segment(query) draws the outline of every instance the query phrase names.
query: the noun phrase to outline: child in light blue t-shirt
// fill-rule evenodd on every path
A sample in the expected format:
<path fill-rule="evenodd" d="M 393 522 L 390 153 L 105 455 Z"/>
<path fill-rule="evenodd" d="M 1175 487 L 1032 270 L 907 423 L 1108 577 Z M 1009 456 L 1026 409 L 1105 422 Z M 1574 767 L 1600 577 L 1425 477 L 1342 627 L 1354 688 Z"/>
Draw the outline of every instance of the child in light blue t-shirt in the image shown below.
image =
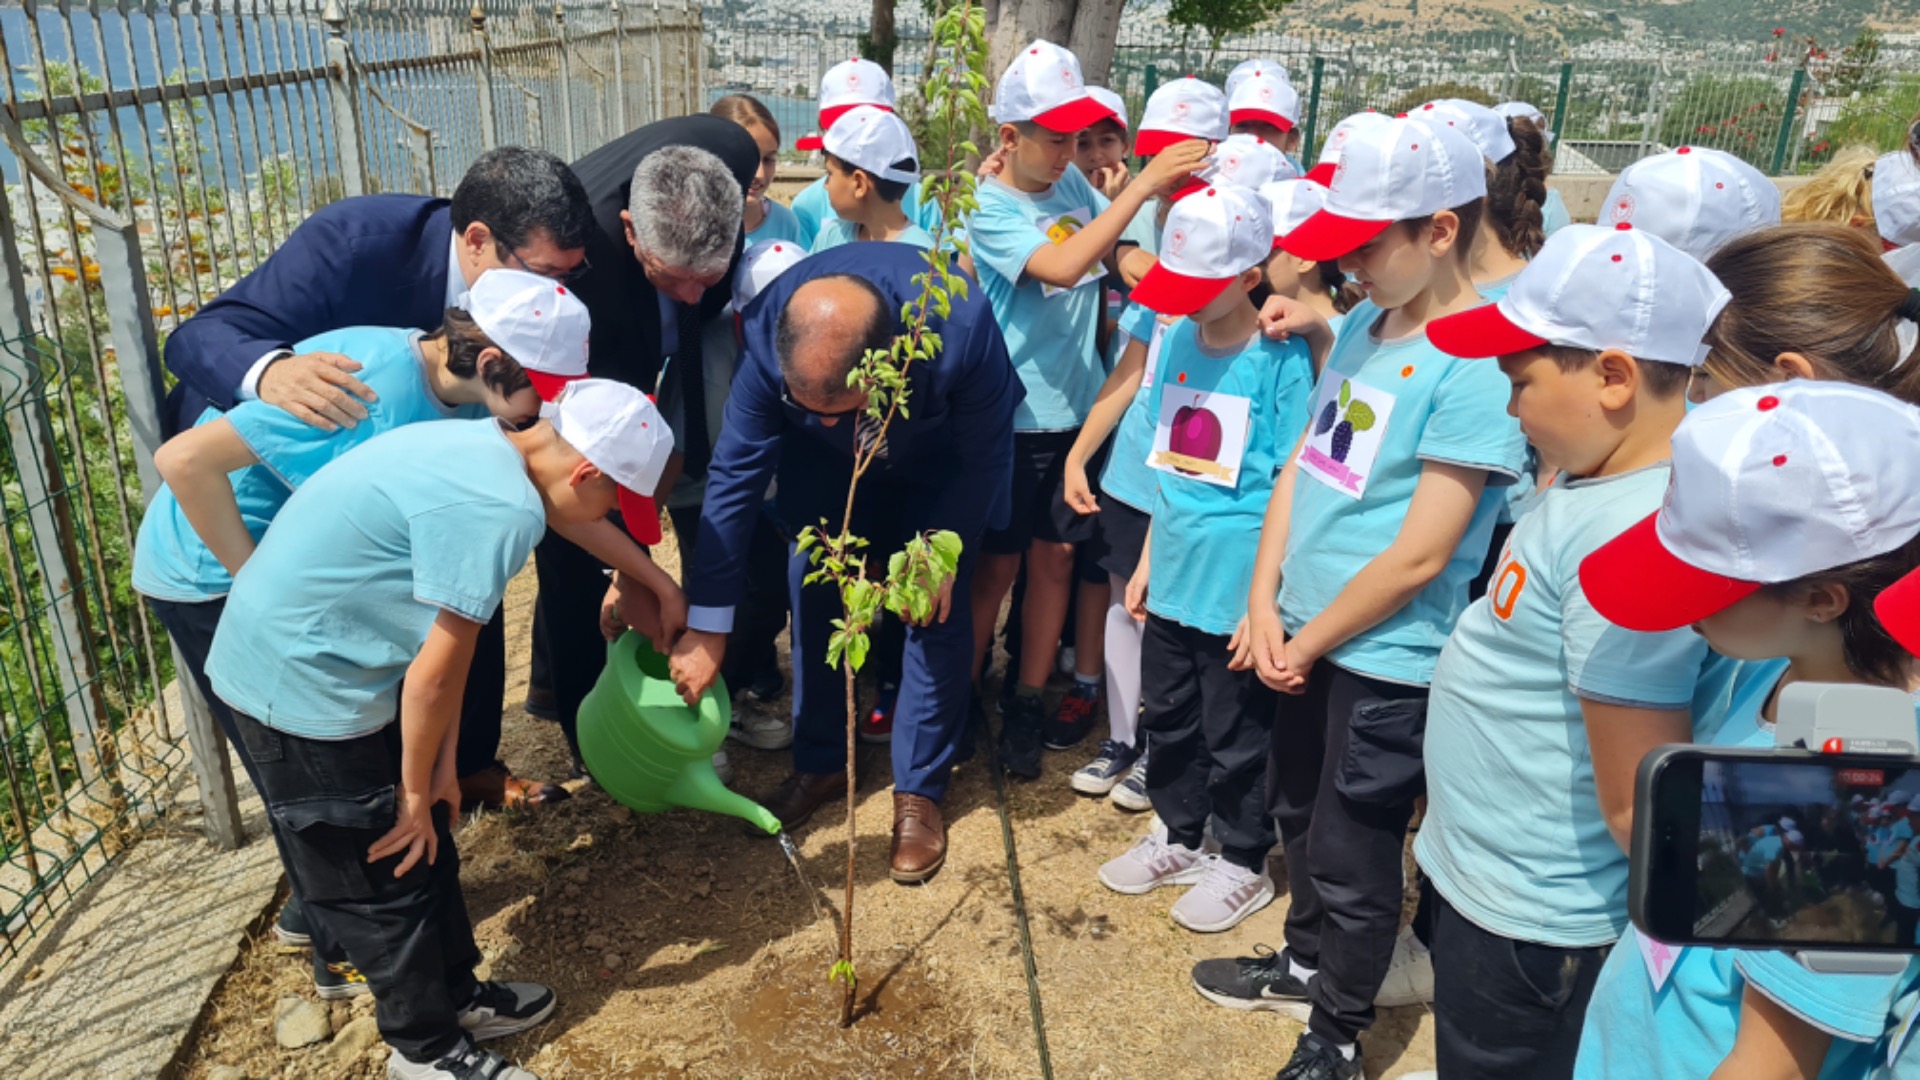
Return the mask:
<path fill-rule="evenodd" d="M 1322 210 L 1287 235 L 1282 250 L 1315 261 L 1337 260 L 1370 296 L 1348 313 L 1314 392 L 1308 428 L 1275 487 L 1265 519 L 1236 663 L 1253 664 L 1265 684 L 1283 691 L 1269 742 L 1267 791 L 1286 852 L 1291 907 L 1283 953 L 1200 962 L 1192 976 L 1201 994 L 1230 1007 L 1278 1009 L 1308 1023 L 1282 1076 L 1359 1077 L 1358 1034 L 1369 1025 L 1399 929 L 1405 831 L 1421 788 L 1420 746 L 1429 681 L 1442 644 L 1465 606 L 1465 585 L 1483 561 L 1501 492 L 1519 470 L 1525 440 L 1507 410 L 1511 387 L 1495 365 L 1447 356 L 1427 340 L 1427 322 L 1480 305 L 1468 271 L 1468 248 L 1487 194 L 1480 152 L 1455 130 L 1397 118 L 1353 131 Z M 1325 319 L 1298 301 L 1270 298 L 1271 332 L 1325 331 Z"/>
<path fill-rule="evenodd" d="M 1696 409 L 1675 433 L 1671 485 L 1657 512 L 1595 551 L 1582 565 L 1581 580 L 1597 614 L 1643 632 L 1692 627 L 1717 651 L 1742 663 L 1724 720 L 1711 727 L 1711 745 L 1757 748 L 1773 745 L 1781 687 L 1807 681 L 1920 689 L 1920 672 L 1906 646 L 1919 632 L 1898 609 L 1873 610 L 1875 598 L 1920 566 L 1920 539 L 1905 526 L 1916 491 L 1906 472 L 1883 464 L 1920 452 L 1920 412 L 1886 395 L 1843 383 L 1798 381 L 1733 391 Z M 1657 945 L 1630 929 L 1609 957 L 1592 996 L 1575 1075 L 1580 1080 L 1669 1080 L 1766 1075 L 1828 1080 L 1863 1077 L 1903 1054 L 1886 1040 L 1911 1009 L 1916 965 L 1897 977 L 1809 973 L 1790 953 Z M 1789 923 L 1810 898 L 1771 880 L 1751 902 L 1776 924 Z M 1851 803 L 1841 791 L 1793 816 L 1804 822 Z M 1869 910 L 1879 906 L 1865 881 L 1844 886 Z M 1779 802 L 1744 808 L 1735 801 L 1730 814 L 1760 809 L 1772 825 Z M 1794 842 L 1778 828 L 1759 843 Z M 1893 903 L 1885 903 L 1887 922 L 1898 924 Z"/>
<path fill-rule="evenodd" d="M 1015 414 L 1013 499 L 1007 526 L 987 533 L 973 588 L 976 669 L 984 663 L 1000 607 L 1024 558 L 1027 578 L 1013 696 L 1001 729 L 1001 763 L 1016 776 L 1038 778 L 1043 744 L 1062 749 L 1075 745 L 1096 726 L 1093 709 L 1063 710 L 1051 719 L 1043 714 L 1042 689 L 1052 668 L 1073 582 L 1074 546 L 1092 538 L 1094 524 L 1065 503 L 1064 463 L 1106 374 L 1095 343 L 1105 307 L 1101 280 L 1122 230 L 1150 198 L 1204 166 L 1207 145 L 1196 140 L 1161 153 L 1109 204 L 1074 166 L 1077 132 L 1111 110 L 1088 94 L 1072 52 L 1040 40 L 1019 52 L 1000 80 L 995 107 L 1005 164 L 999 175 L 983 182 L 967 232 L 979 278 L 1027 395 Z M 1081 585 L 1083 611 L 1106 608 L 1105 585 Z"/>
<path fill-rule="evenodd" d="M 828 177 L 824 174 L 793 197 L 790 207 L 809 246 L 830 223 L 837 218 L 827 191 Z M 922 184 L 918 180 L 909 186 L 900 203 L 901 209 L 908 219 L 929 235 L 937 235 L 942 225 L 939 202 L 923 198 Z"/>
<path fill-rule="evenodd" d="M 901 201 L 919 176 L 918 152 L 904 122 L 890 112 L 871 106 L 860 106 L 843 114 L 825 134 L 826 189 L 835 217 L 822 223 L 809 250 L 812 254 L 859 240 L 900 242 L 927 249 L 935 247 L 934 237 L 906 214 Z"/>
<path fill-rule="evenodd" d="M 743 221 L 746 249 L 761 242 L 776 240 L 797 243 L 803 250 L 813 242 L 814 230 L 804 226 L 792 209 L 770 198 L 769 189 L 777 173 L 782 136 L 778 122 L 766 105 L 757 98 L 746 94 L 728 94 L 716 100 L 709 112 L 740 124 L 753 137 L 761 154 L 759 165 L 746 193 Z"/>
<path fill-rule="evenodd" d="M 1683 420 L 1690 373 L 1727 293 L 1703 265 L 1651 236 L 1581 225 L 1560 233 L 1517 277 L 1504 301 L 1430 323 L 1426 336 L 1445 352 L 1499 367 L 1511 381 L 1513 408 L 1532 443 L 1563 465 L 1563 472 L 1504 544 L 1489 593 L 1466 610 L 1441 652 L 1432 680 L 1424 744 L 1428 809 L 1414 848 L 1431 890 L 1436 1056 L 1446 1074 L 1489 1078 L 1565 1076 L 1575 1059 L 1588 995 L 1609 948 L 1626 926 L 1627 832 L 1639 752 L 1650 744 L 1689 740 L 1696 710 L 1718 710 L 1731 666 L 1685 628 L 1656 635 L 1624 631 L 1596 615 L 1579 582 L 1580 561 L 1598 545 L 1657 509 L 1668 484 L 1671 435 Z M 1556 970 L 1568 992 L 1541 998 L 1528 989 L 1538 970 Z"/>

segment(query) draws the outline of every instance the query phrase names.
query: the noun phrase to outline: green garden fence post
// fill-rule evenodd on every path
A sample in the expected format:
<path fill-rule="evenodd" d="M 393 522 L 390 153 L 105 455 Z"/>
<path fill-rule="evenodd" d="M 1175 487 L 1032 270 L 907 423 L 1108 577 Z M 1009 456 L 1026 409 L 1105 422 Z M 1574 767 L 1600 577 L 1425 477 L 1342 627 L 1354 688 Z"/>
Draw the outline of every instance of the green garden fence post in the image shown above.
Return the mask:
<path fill-rule="evenodd" d="M 1779 176 L 1784 165 L 1794 124 L 1797 118 L 1798 104 L 1805 81 L 1806 72 L 1804 64 L 1795 68 L 1784 106 L 1782 119 L 1775 146 L 1769 175 Z"/>
<path fill-rule="evenodd" d="M 1554 143 L 1558 145 L 1564 130 L 1569 99 L 1573 66 L 1572 60 L 1564 60 L 1561 66 L 1555 106 L 1551 124 Z"/>
<path fill-rule="evenodd" d="M 1321 97 L 1325 58 L 1317 54 L 1312 57 L 1311 77 L 1308 108 L 1302 153 L 1303 157 L 1311 160 L 1316 148 L 1317 119 Z"/>

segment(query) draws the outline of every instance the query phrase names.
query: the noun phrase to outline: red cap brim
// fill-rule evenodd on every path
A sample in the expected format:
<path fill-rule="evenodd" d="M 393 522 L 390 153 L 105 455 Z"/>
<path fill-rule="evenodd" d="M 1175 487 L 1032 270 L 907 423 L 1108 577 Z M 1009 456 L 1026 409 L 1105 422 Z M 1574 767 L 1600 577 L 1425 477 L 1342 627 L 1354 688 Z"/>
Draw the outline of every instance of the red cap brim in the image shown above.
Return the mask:
<path fill-rule="evenodd" d="M 1888 634 L 1910 654 L 1920 655 L 1920 571 L 1914 571 L 1897 581 L 1879 594 L 1874 601 L 1874 611 L 1877 619 Z"/>
<path fill-rule="evenodd" d="M 1200 137 L 1189 133 L 1160 129 L 1142 129 L 1136 136 L 1134 150 L 1135 156 L 1152 156 L 1163 152 L 1172 146 Z"/>
<path fill-rule="evenodd" d="M 652 497 L 639 495 L 622 486 L 619 491 L 618 506 L 628 531 L 637 542 L 648 545 L 659 544 L 662 540 L 658 506 Z"/>
<path fill-rule="evenodd" d="M 1758 583 L 1740 581 L 1702 570 L 1674 556 L 1658 538 L 1656 512 L 1593 552 L 1581 563 L 1578 579 L 1592 607 L 1611 623 L 1635 632 L 1665 632 L 1683 628 L 1728 608 L 1761 588 Z"/>
<path fill-rule="evenodd" d="M 1158 313 L 1175 316 L 1192 315 L 1216 298 L 1233 281 L 1233 277 L 1215 279 L 1192 277 L 1168 269 L 1164 262 L 1157 262 L 1130 292 L 1130 300 Z"/>
<path fill-rule="evenodd" d="M 1295 123 L 1281 114 L 1265 110 L 1249 108 L 1231 111 L 1229 115 L 1229 124 L 1237 124 L 1250 121 L 1269 123 L 1283 132 L 1291 132 Z"/>
<path fill-rule="evenodd" d="M 1281 247 L 1291 255 L 1316 261 L 1331 261 L 1350 254 L 1383 232 L 1393 222 L 1352 219 L 1323 210 L 1315 213 L 1283 239 Z"/>
<path fill-rule="evenodd" d="M 1091 96 L 1087 95 L 1036 115 L 1031 120 L 1042 127 L 1054 132 L 1068 134 L 1075 133 L 1101 120 L 1116 117 L 1114 111 Z"/>
<path fill-rule="evenodd" d="M 1212 185 L 1206 181 L 1194 179 L 1185 186 L 1170 194 L 1167 198 L 1172 202 L 1177 202 L 1207 189 Z"/>
<path fill-rule="evenodd" d="M 555 400 L 563 388 L 569 383 L 586 377 L 585 373 L 578 375 L 558 375 L 527 368 L 526 372 L 533 387 L 543 402 L 551 402 Z"/>
<path fill-rule="evenodd" d="M 824 139 L 822 135 L 808 135 L 797 138 L 794 149 L 802 151 L 820 150 L 824 148 Z"/>
<path fill-rule="evenodd" d="M 1322 162 L 1317 164 L 1305 174 L 1304 179 L 1325 187 L 1329 185 L 1337 169 L 1337 163 L 1329 162 Z"/>
<path fill-rule="evenodd" d="M 1426 325 L 1426 334 L 1430 342 L 1443 353 L 1460 358 L 1485 358 L 1505 356 L 1547 345 L 1548 341 L 1521 328 L 1505 316 L 1496 303 L 1488 303 L 1480 307 L 1434 320 Z"/>

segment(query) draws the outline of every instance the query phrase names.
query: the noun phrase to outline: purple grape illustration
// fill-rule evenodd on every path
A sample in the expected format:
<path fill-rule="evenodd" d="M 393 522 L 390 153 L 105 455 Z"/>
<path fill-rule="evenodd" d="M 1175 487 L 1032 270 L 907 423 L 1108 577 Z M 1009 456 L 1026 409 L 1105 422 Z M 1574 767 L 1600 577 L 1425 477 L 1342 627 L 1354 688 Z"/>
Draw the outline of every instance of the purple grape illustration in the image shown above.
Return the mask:
<path fill-rule="evenodd" d="M 1315 435 L 1325 435 L 1333 426 L 1337 417 L 1338 403 L 1333 401 L 1328 401 L 1318 419 L 1315 429 Z"/>
<path fill-rule="evenodd" d="M 1345 418 L 1333 426 L 1330 450 L 1332 458 L 1337 462 L 1344 463 L 1351 450 L 1354 433 L 1371 430 L 1377 419 L 1371 407 L 1364 402 L 1351 398 L 1351 381 L 1343 383 L 1337 404 L 1345 412 Z M 1334 414 L 1334 403 L 1329 403 L 1327 410 L 1322 413 L 1321 423 L 1325 424 Z"/>
<path fill-rule="evenodd" d="M 1337 424 L 1333 430 L 1331 445 L 1331 455 L 1335 461 L 1344 463 L 1350 450 L 1354 429 L 1352 424 L 1348 421 L 1343 420 Z"/>

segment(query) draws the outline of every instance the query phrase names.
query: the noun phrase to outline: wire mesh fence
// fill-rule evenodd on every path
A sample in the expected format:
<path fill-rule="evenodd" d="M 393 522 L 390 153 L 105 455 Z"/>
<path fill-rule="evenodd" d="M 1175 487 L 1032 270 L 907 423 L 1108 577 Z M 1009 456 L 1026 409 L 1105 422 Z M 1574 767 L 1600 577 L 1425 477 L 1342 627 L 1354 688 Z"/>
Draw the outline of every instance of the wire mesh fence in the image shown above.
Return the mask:
<path fill-rule="evenodd" d="M 0 780 L 0 966 L 123 844 L 168 808 L 189 739 L 213 838 L 240 842 L 230 772 L 194 695 L 169 717 L 158 692 L 172 678 L 169 644 L 129 586 L 132 544 L 142 508 L 159 484 L 151 466 L 165 386 L 158 349 L 168 330 L 265 259 L 310 212 L 342 196 L 384 190 L 446 195 L 475 156 L 503 142 L 538 146 L 571 160 L 641 123 L 702 108 L 699 11 L 686 0 L 482 0 L 467 7 L 416 0 L 256 0 L 18 0 L 0 13 L 0 411 L 8 421 L 0 455 L 0 513 L 8 525 L 0 586 Z"/>

